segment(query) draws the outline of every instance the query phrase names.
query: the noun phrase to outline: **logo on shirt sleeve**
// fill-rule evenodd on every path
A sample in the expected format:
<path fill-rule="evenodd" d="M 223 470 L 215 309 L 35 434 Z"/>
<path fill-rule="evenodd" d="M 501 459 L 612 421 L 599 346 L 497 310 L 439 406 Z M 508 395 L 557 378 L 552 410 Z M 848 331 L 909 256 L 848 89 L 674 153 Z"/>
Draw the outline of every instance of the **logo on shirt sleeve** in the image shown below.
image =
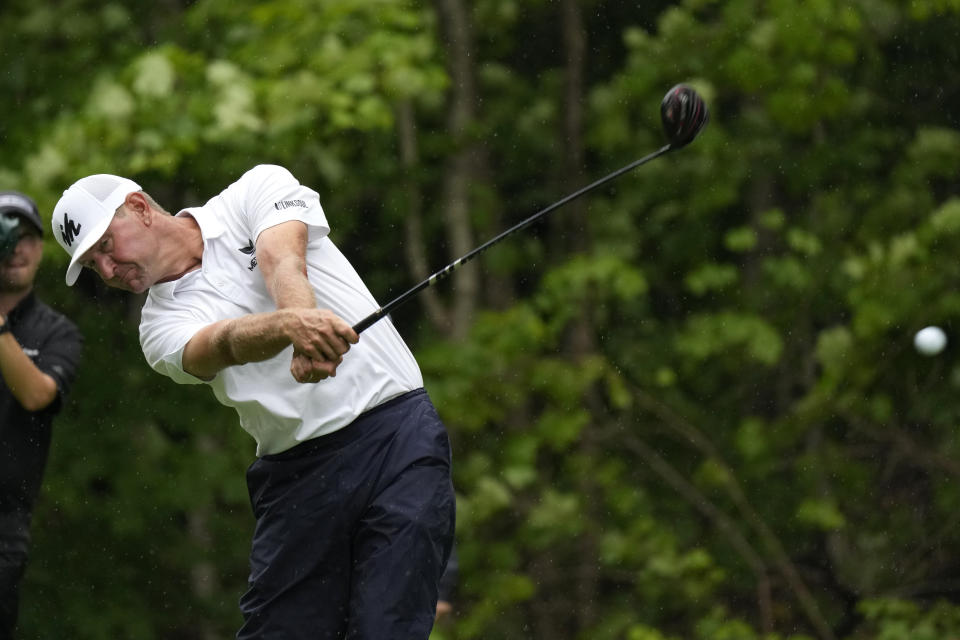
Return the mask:
<path fill-rule="evenodd" d="M 304 200 L 285 200 L 274 203 L 274 207 L 278 210 L 282 210 L 293 207 L 306 208 L 308 207 Z"/>

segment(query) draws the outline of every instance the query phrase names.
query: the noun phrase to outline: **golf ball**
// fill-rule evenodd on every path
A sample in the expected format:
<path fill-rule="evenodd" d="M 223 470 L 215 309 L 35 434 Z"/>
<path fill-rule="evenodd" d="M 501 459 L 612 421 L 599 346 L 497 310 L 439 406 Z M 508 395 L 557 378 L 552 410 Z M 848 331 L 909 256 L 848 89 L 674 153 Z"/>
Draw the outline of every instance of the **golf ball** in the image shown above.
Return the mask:
<path fill-rule="evenodd" d="M 947 341 L 946 335 L 942 329 L 936 326 L 929 326 L 918 331 L 914 338 L 914 344 L 918 352 L 924 355 L 931 356 L 940 353 L 946 345 Z"/>

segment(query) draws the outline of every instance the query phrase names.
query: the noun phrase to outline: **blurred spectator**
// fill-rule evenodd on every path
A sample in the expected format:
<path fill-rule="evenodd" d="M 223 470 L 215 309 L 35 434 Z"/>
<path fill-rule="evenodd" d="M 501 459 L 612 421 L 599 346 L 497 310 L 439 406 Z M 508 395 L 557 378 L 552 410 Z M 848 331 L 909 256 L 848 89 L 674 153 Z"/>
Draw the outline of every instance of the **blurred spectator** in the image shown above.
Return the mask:
<path fill-rule="evenodd" d="M 13 639 L 19 609 L 19 586 L 27 566 L 32 511 L 39 492 L 51 440 L 53 419 L 62 407 L 64 398 L 74 378 L 82 344 L 81 336 L 75 324 L 39 300 L 34 293 L 34 281 L 43 254 L 42 223 L 33 200 L 19 192 L 0 192 L 0 640 Z"/>

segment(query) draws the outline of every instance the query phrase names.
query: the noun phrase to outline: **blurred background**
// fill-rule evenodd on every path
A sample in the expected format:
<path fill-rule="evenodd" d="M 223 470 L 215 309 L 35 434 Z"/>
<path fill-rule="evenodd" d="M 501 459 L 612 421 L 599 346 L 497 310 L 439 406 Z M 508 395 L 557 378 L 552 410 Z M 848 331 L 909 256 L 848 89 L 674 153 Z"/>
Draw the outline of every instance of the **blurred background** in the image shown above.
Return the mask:
<path fill-rule="evenodd" d="M 279 163 L 319 192 L 337 242 L 382 304 L 481 242 L 575 189 L 662 146 L 659 100 L 678 81 L 694 85 L 711 107 L 712 122 L 693 144 L 630 173 L 512 238 L 400 310 L 393 318 L 421 362 L 429 390 L 452 434 L 458 502 L 459 581 L 452 615 L 437 624 L 434 639 L 634 640 L 947 639 L 960 637 L 960 52 L 960 0 L 648 0 L 155 0 L 6 0 L 0 9 L 0 186 L 33 195 L 47 220 L 62 189 L 89 172 L 133 177 L 168 210 L 200 205 L 257 163 Z M 77 383 L 55 427 L 51 459 L 37 511 L 21 614 L 22 638 L 82 640 L 207 640 L 234 637 L 253 521 L 243 481 L 254 443 L 204 387 L 179 387 L 148 368 L 138 346 L 139 297 L 106 289 L 88 271 L 72 290 L 63 285 L 65 257 L 48 233 L 39 296 L 80 324 L 87 343 Z M 930 323 L 943 327 L 951 342 L 933 358 L 913 349 L 913 334 Z"/>

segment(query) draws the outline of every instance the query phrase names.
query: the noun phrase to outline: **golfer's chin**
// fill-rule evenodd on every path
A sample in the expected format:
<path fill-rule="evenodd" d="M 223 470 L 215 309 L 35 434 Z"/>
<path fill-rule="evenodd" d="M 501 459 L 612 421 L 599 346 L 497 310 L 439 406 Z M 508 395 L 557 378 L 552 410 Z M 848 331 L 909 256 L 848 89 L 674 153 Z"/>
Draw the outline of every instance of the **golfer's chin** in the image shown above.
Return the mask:
<path fill-rule="evenodd" d="M 149 286 L 137 286 L 135 287 L 131 287 L 127 289 L 130 293 L 139 294 L 143 293 L 149 289 Z"/>
<path fill-rule="evenodd" d="M 129 280 L 115 279 L 112 280 L 107 283 L 110 287 L 119 289 L 136 294 L 142 293 L 149 289 L 150 283 L 144 278 L 134 278 Z"/>

